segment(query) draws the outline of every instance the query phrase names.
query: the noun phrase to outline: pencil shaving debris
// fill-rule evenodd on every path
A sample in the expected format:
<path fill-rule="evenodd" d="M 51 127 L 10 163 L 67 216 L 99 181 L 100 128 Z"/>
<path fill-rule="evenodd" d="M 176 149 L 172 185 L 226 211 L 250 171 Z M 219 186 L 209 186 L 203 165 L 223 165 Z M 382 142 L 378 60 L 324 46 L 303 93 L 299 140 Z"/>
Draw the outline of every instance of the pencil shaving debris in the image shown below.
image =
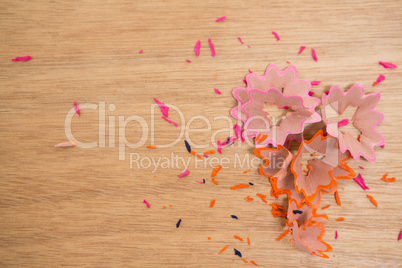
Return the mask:
<path fill-rule="evenodd" d="M 74 108 L 79 117 L 80 117 L 80 110 L 78 106 L 76 100 L 74 103 Z"/>
<path fill-rule="evenodd" d="M 392 63 L 379 61 L 379 64 L 383 66 L 384 68 L 388 68 L 392 69 L 397 68 L 397 66 L 393 64 Z"/>
<path fill-rule="evenodd" d="M 144 198 L 143 203 L 145 203 L 148 208 L 150 208 L 150 205 Z"/>
<path fill-rule="evenodd" d="M 17 57 L 11 60 L 14 61 L 16 61 L 14 62 L 19 61 L 28 61 L 32 59 L 32 57 L 28 55 L 29 56 Z"/>
<path fill-rule="evenodd" d="M 222 21 L 226 20 L 226 16 L 223 16 L 217 19 L 216 18 L 216 22 Z"/>
<path fill-rule="evenodd" d="M 299 50 L 298 54 L 301 54 L 304 50 L 306 47 L 307 46 L 301 46 Z"/>
<path fill-rule="evenodd" d="M 200 52 L 201 42 L 202 41 L 198 40 L 194 48 L 194 53 L 195 51 L 197 58 L 200 54 Z"/>
<path fill-rule="evenodd" d="M 184 177 L 190 174 L 190 172 L 191 171 L 187 170 L 186 171 L 182 173 L 179 175 L 177 176 L 180 178 Z"/>
<path fill-rule="evenodd" d="M 311 50 L 312 52 L 312 58 L 317 62 L 318 59 L 317 58 L 316 54 L 315 49 L 312 48 Z"/>
<path fill-rule="evenodd" d="M 55 145 L 55 147 L 72 147 L 76 145 L 78 143 L 71 141 L 67 141 L 65 142 L 61 142 Z"/>

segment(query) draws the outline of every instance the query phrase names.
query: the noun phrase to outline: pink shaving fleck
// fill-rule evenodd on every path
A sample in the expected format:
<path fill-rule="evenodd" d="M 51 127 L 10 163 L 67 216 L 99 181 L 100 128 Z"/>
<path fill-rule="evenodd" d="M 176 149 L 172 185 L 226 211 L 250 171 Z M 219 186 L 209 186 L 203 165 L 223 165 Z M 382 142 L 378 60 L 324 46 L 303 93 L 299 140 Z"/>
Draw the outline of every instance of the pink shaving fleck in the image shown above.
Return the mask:
<path fill-rule="evenodd" d="M 163 115 L 167 118 L 168 117 L 168 113 L 169 107 L 168 107 L 163 103 L 159 101 L 155 98 L 154 99 L 155 101 L 159 106 Z"/>
<path fill-rule="evenodd" d="M 181 178 L 186 176 L 190 174 L 190 172 L 191 171 L 187 170 L 186 171 L 179 175 L 178 177 Z"/>
<path fill-rule="evenodd" d="M 200 54 L 201 41 L 199 39 L 194 48 L 194 50 L 195 51 L 197 58 Z"/>
<path fill-rule="evenodd" d="M 204 184 L 204 182 L 202 181 L 195 181 L 202 184 Z"/>
<path fill-rule="evenodd" d="M 338 234 L 336 230 L 335 232 L 335 239 L 339 238 L 338 237 Z"/>
<path fill-rule="evenodd" d="M 247 46 L 248 48 L 252 48 L 248 45 Z"/>
<path fill-rule="evenodd" d="M 402 239 L 402 231 L 401 229 L 399 236 L 398 237 L 398 241 Z"/>
<path fill-rule="evenodd" d="M 364 179 L 363 178 L 360 173 L 359 173 L 357 177 L 352 179 L 364 190 L 369 190 L 369 187 L 365 185 Z"/>
<path fill-rule="evenodd" d="M 313 96 L 315 93 L 311 91 L 309 91 L 308 94 L 309 96 Z"/>
<path fill-rule="evenodd" d="M 278 42 L 280 39 L 280 38 L 278 34 L 274 31 L 272 31 L 273 36 L 274 35 Z"/>
<path fill-rule="evenodd" d="M 317 85 L 321 84 L 321 81 L 311 81 L 311 85 Z"/>
<path fill-rule="evenodd" d="M 364 167 L 360 166 L 359 167 L 360 169 L 364 169 Z"/>
<path fill-rule="evenodd" d="M 244 79 L 243 78 L 243 82 L 247 85 L 247 81 Z"/>
<path fill-rule="evenodd" d="M 245 140 L 242 133 L 243 133 L 243 131 L 239 125 L 237 124 L 235 124 L 233 128 L 235 131 L 236 140 L 237 138 L 238 140 L 240 136 L 242 142 L 245 142 Z"/>
<path fill-rule="evenodd" d="M 384 149 L 385 145 L 383 145 L 379 146 L 383 149 Z"/>
<path fill-rule="evenodd" d="M 164 116 L 162 116 L 163 119 L 170 123 L 176 125 L 174 126 L 178 127 L 178 124 L 177 123 L 172 121 L 168 119 Z"/>
<path fill-rule="evenodd" d="M 143 53 L 143 50 L 139 50 L 139 54 Z"/>
<path fill-rule="evenodd" d="M 249 73 L 254 73 L 249 69 L 248 69 Z"/>
<path fill-rule="evenodd" d="M 284 107 L 277 107 L 280 109 L 289 109 L 291 107 L 287 106 L 282 106 Z"/>
<path fill-rule="evenodd" d="M 222 93 L 216 88 L 214 88 L 215 92 L 215 93 L 220 95 Z"/>
<path fill-rule="evenodd" d="M 145 203 L 148 208 L 150 208 L 150 204 L 144 199 L 143 203 Z"/>
<path fill-rule="evenodd" d="M 289 61 L 286 61 L 286 63 L 291 64 Z"/>
<path fill-rule="evenodd" d="M 203 156 L 207 158 L 210 157 L 208 155 L 204 154 Z"/>
<path fill-rule="evenodd" d="M 208 39 L 209 44 L 210 46 L 212 58 L 213 57 L 215 56 L 215 51 L 214 46 L 211 40 L 212 39 Z"/>
<path fill-rule="evenodd" d="M 217 145 L 218 149 L 217 150 L 219 154 L 222 154 L 222 148 L 221 143 L 218 139 L 217 141 Z"/>
<path fill-rule="evenodd" d="M 304 50 L 306 47 L 307 46 L 301 46 L 299 50 L 298 54 L 301 54 Z"/>
<path fill-rule="evenodd" d="M 385 80 L 385 76 L 381 74 L 380 74 L 376 81 L 376 84 L 378 84 L 383 81 Z"/>
<path fill-rule="evenodd" d="M 187 62 L 191 63 L 193 61 L 186 59 Z"/>
<path fill-rule="evenodd" d="M 328 95 L 329 93 L 329 91 L 325 91 L 325 94 Z"/>
<path fill-rule="evenodd" d="M 349 119 L 344 119 L 340 121 L 337 123 L 338 128 L 339 127 L 345 126 L 349 124 Z"/>
<path fill-rule="evenodd" d="M 76 145 L 76 142 L 71 141 L 67 141 L 65 142 L 61 142 L 55 145 L 55 147 L 72 147 Z"/>
<path fill-rule="evenodd" d="M 32 59 L 32 57 L 30 56 L 25 56 L 21 57 L 17 57 L 11 60 L 14 61 L 27 61 Z"/>
<path fill-rule="evenodd" d="M 222 16 L 224 17 L 219 17 L 221 18 L 216 19 L 216 23 L 217 22 L 221 21 L 226 20 L 226 16 Z"/>
<path fill-rule="evenodd" d="M 243 44 L 244 44 L 241 38 L 239 36 L 238 39 L 242 45 Z"/>
<path fill-rule="evenodd" d="M 312 55 L 313 59 L 317 62 L 318 59 L 317 58 L 316 54 L 315 49 L 312 48 Z"/>
<path fill-rule="evenodd" d="M 397 66 L 393 64 L 392 63 L 379 61 L 379 64 L 383 66 L 385 68 L 389 68 L 393 69 L 398 67 Z"/>
<path fill-rule="evenodd" d="M 79 116 L 80 118 L 80 110 L 78 106 L 76 100 L 74 103 L 74 108 L 76 112 Z"/>

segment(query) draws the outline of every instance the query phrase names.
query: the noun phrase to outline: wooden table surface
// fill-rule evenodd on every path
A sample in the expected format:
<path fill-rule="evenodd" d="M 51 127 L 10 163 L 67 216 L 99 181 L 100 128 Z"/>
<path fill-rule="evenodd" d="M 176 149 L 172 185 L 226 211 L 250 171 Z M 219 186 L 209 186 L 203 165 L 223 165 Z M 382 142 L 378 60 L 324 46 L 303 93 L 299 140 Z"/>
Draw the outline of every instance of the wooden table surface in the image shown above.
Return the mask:
<path fill-rule="evenodd" d="M 233 254 L 233 248 L 239 249 L 246 260 L 253 260 L 261 267 L 295 267 L 303 265 L 310 267 L 396 267 L 402 264 L 402 241 L 397 241 L 402 222 L 399 206 L 402 202 L 402 136 L 399 124 L 402 120 L 401 69 L 384 69 L 377 61 L 387 61 L 402 66 L 402 1 L 290 1 L 171 1 L 85 0 L 19 1 L 3 0 L 0 4 L 0 85 L 0 267 L 236 267 L 251 266 Z M 200 153 L 214 148 L 211 140 L 229 137 L 229 110 L 237 104 L 231 94 L 233 88 L 245 86 L 242 81 L 249 69 L 261 75 L 269 64 L 274 62 L 283 70 L 289 63 L 298 66 L 300 80 L 322 80 L 322 85 L 312 87 L 318 98 L 334 84 L 346 89 L 360 81 L 368 92 L 381 91 L 381 99 L 376 109 L 386 116 L 379 129 L 386 139 L 385 149 L 376 148 L 377 162 L 350 162 L 351 166 L 365 178 L 370 193 L 379 203 L 378 209 L 369 202 L 364 191 L 353 181 L 340 181 L 339 189 L 342 206 L 336 206 L 333 195 L 325 195 L 321 205 L 330 204 L 324 240 L 334 247 L 327 260 L 297 250 L 287 239 L 274 241 L 284 230 L 284 218 L 272 218 L 270 203 L 277 202 L 270 194 L 271 184 L 256 172 L 258 167 L 247 166 L 255 157 L 249 144 L 235 145 L 209 159 L 229 161 L 216 177 L 220 185 L 211 184 L 210 173 L 217 162 L 201 164 L 189 156 L 184 145 L 184 139 L 190 140 L 194 150 Z M 67 140 L 65 122 L 75 100 L 81 107 L 81 117 L 75 115 L 71 122 L 72 135 L 81 142 L 95 142 L 93 148 L 54 148 L 56 143 Z M 169 118 L 181 124 L 177 128 L 163 120 L 159 109 L 151 116 L 155 97 L 178 110 L 171 109 Z M 230 185 L 254 182 L 253 187 L 236 191 L 229 190 Z M 185 169 L 182 160 L 190 162 L 190 175 L 180 179 L 176 176 Z M 398 179 L 393 184 L 380 181 L 384 172 Z M 31 55 L 33 59 L 26 62 L 11 62 L 12 57 Z M 201 55 L 196 57 L 193 50 L 197 40 L 201 40 Z M 140 148 L 124 147 L 124 130 L 126 139 L 133 144 L 139 142 Z M 216 56 L 211 58 L 208 37 L 215 44 Z M 268 204 L 262 203 L 255 193 L 268 194 Z M 146 145 L 174 143 L 151 151 Z M 383 73 L 387 79 L 375 87 L 371 85 Z M 234 239 L 234 235 L 250 238 L 251 244 Z M 318 63 L 311 58 L 311 47 L 317 49 Z M 165 165 L 154 170 L 153 162 L 161 160 Z M 302 44 L 308 47 L 301 55 L 296 54 Z M 186 133 L 190 126 L 205 131 Z M 231 245 L 224 253 L 217 255 L 224 245 Z M 220 16 L 228 16 L 226 21 L 214 22 Z M 256 198 L 251 202 L 243 201 L 247 195 Z M 280 41 L 276 41 L 271 31 L 279 33 Z M 342 223 L 334 220 L 341 216 L 347 218 Z M 204 178 L 208 181 L 205 185 L 195 182 Z M 223 94 L 216 95 L 213 88 L 218 88 Z M 150 209 L 143 202 L 144 198 L 152 205 Z M 243 166 L 236 160 L 247 158 Z M 125 125 L 126 118 L 137 120 Z M 231 219 L 230 214 L 238 215 L 239 220 Z M 178 219 L 182 219 L 180 227 L 176 228 Z M 335 240 L 335 229 L 340 237 Z M 242 46 L 237 37 L 245 41 Z M 217 202 L 210 208 L 213 198 Z"/>

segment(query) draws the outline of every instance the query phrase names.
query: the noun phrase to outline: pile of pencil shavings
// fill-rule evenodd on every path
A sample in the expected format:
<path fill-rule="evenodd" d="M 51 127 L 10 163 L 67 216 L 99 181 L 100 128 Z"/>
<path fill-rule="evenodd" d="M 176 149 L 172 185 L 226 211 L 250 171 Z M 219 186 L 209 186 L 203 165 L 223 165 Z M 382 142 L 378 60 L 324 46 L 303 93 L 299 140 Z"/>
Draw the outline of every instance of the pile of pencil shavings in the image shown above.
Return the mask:
<path fill-rule="evenodd" d="M 322 240 L 325 230 L 323 222 L 328 219 L 327 215 L 317 215 L 316 211 L 320 204 L 323 193 L 334 193 L 339 206 L 337 179 L 357 179 L 355 172 L 345 163 L 349 158 L 359 161 L 361 157 L 371 162 L 376 162 L 374 146 L 384 147 L 384 137 L 375 129 L 383 120 L 383 115 L 374 110 L 380 98 L 380 93 L 365 94 L 362 84 L 356 84 L 345 92 L 336 85 L 324 93 L 321 100 L 312 96 L 310 81 L 297 81 L 297 67 L 291 66 L 281 72 L 276 65 L 270 64 L 263 77 L 252 73 L 246 76 L 247 88 L 235 88 L 233 94 L 239 104 L 230 111 L 233 117 L 244 122 L 243 138 L 255 138 L 255 153 L 266 161 L 260 169 L 261 175 L 269 178 L 272 185 L 271 195 L 277 197 L 287 194 L 288 200 L 288 210 L 275 203 L 271 204 L 273 217 L 286 217 L 286 231 L 276 239 L 279 240 L 290 232 L 291 241 L 297 248 L 317 256 L 328 258 L 324 253 L 332 250 L 331 246 Z M 321 122 L 325 123 L 325 130 L 321 129 L 309 140 L 302 138 L 306 126 Z M 290 152 L 290 144 L 299 143 L 297 152 Z M 315 111 L 321 107 L 321 116 Z M 370 196 L 370 200 L 375 204 L 375 200 Z M 347 113 L 350 117 L 346 118 Z"/>

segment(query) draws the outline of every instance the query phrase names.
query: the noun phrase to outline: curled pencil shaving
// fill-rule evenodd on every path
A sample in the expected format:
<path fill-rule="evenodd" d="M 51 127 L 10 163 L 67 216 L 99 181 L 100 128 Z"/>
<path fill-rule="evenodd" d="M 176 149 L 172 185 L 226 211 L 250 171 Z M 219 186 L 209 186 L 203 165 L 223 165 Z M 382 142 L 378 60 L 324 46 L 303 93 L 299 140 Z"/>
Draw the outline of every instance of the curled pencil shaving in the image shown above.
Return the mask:
<path fill-rule="evenodd" d="M 150 205 L 144 198 L 143 203 L 145 203 L 148 208 L 150 208 Z"/>
<path fill-rule="evenodd" d="M 364 179 L 363 178 L 360 173 L 359 173 L 357 177 L 352 179 L 364 190 L 369 190 L 369 187 L 365 185 Z"/>
<path fill-rule="evenodd" d="M 55 145 L 55 147 L 72 147 L 76 145 L 77 143 L 73 141 L 68 141 L 64 142 L 61 142 Z"/>
<path fill-rule="evenodd" d="M 29 56 L 17 57 L 11 60 L 14 61 L 27 61 L 32 59 L 32 57 L 28 55 Z"/>
<path fill-rule="evenodd" d="M 74 108 L 79 117 L 80 117 L 80 110 L 78 106 L 76 100 L 74 103 Z"/>
<path fill-rule="evenodd" d="M 187 170 L 186 171 L 182 173 L 177 177 L 181 178 L 186 176 L 190 174 L 190 172 L 191 171 Z"/>

